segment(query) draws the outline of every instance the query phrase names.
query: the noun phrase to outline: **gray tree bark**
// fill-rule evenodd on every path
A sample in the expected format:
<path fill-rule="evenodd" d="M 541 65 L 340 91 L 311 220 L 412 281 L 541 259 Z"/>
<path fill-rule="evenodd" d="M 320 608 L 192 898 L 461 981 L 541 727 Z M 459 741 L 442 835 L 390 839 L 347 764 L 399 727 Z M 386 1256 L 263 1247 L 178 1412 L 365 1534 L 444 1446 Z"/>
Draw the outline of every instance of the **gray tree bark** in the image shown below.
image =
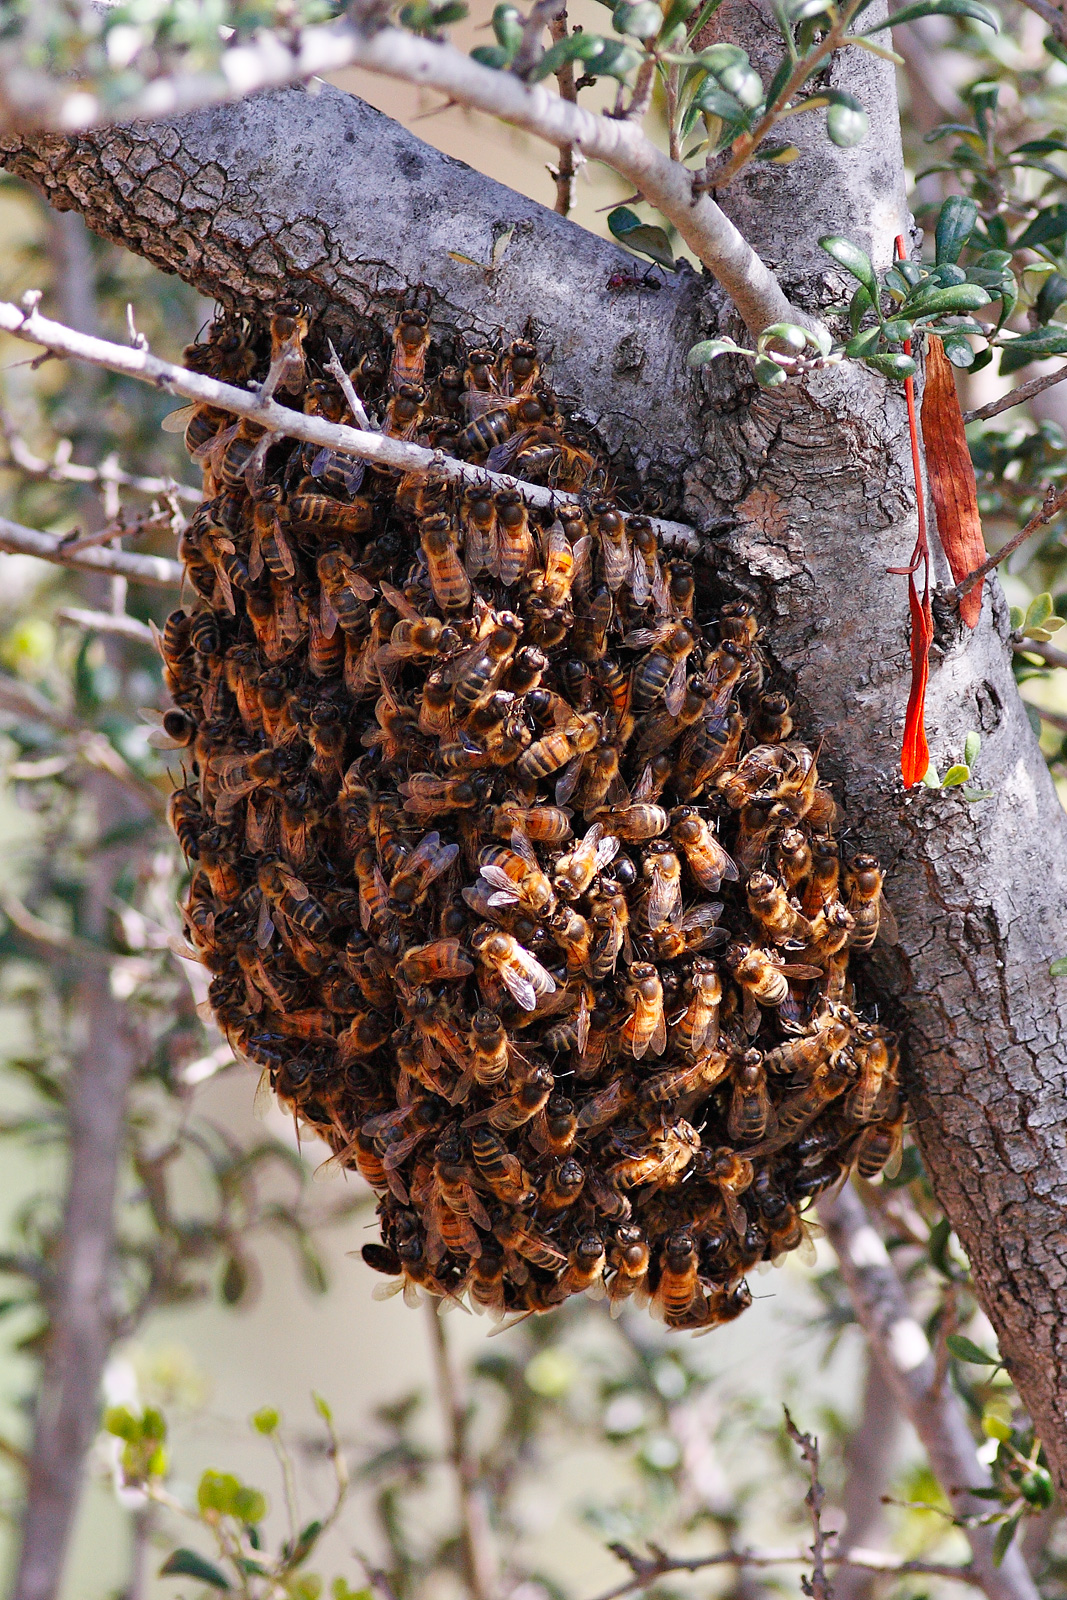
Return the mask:
<path fill-rule="evenodd" d="M 774 662 L 793 685 L 804 736 L 823 739 L 823 765 L 844 805 L 854 846 L 875 849 L 886 864 L 902 942 L 869 962 L 866 991 L 905 1032 L 908 1089 L 916 1133 L 938 1193 L 971 1259 L 979 1293 L 1012 1374 L 1067 1489 L 1067 1324 L 1059 1305 L 1067 1275 L 1067 1162 L 1063 1129 L 1067 982 L 1049 977 L 1049 962 L 1067 951 L 1067 824 L 1011 678 L 1007 609 L 993 580 L 978 631 L 966 634 L 947 610 L 939 613 L 927 713 L 935 761 L 959 757 L 968 728 L 983 734 L 979 779 L 994 797 L 969 807 L 958 792 L 902 791 L 898 760 L 908 682 L 906 584 L 885 570 L 906 560 L 914 542 L 915 510 L 903 393 L 865 370 L 839 367 L 769 393 L 755 391 L 740 364 L 717 363 L 704 378 L 685 371 L 685 350 L 698 338 L 737 325 L 714 285 L 685 272 L 658 292 L 611 294 L 607 278 L 630 261 L 612 246 L 443 156 L 351 97 L 328 90 L 276 92 L 164 125 L 0 141 L 0 160 L 42 190 L 59 209 L 79 209 L 91 227 L 231 304 L 298 294 L 348 328 L 418 284 L 433 293 L 435 322 L 473 333 L 517 329 L 532 316 L 550 353 L 553 382 L 662 490 L 664 514 L 683 515 L 708 534 L 710 587 L 752 597 L 767 622 Z M 814 242 L 828 227 L 866 245 L 883 265 L 907 222 L 891 74 L 850 56 L 834 67 L 834 81 L 867 99 L 873 130 L 857 153 L 832 150 L 816 117 L 797 119 L 801 158 L 789 169 L 767 168 L 718 197 L 755 244 L 777 263 L 788 289 L 812 309 L 840 293 Z M 450 260 L 450 249 L 488 263 L 493 240 L 514 226 L 499 268 L 491 274 Z M 763 15 L 740 0 L 731 28 L 758 41 Z"/>

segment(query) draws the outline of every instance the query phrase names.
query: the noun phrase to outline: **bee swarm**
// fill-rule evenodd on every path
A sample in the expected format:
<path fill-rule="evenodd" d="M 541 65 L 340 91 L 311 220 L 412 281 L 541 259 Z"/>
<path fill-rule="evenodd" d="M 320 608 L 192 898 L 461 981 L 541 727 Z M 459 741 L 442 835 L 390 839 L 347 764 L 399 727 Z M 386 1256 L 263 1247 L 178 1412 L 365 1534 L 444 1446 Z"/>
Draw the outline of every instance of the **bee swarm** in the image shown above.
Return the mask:
<path fill-rule="evenodd" d="M 750 1304 L 745 1272 L 805 1244 L 804 1205 L 853 1168 L 873 1177 L 898 1151 L 903 1119 L 892 1038 L 856 1013 L 848 961 L 889 925 L 878 861 L 862 854 L 843 867 L 833 835 L 836 807 L 768 674 L 751 608 L 728 603 L 713 621 L 694 612 L 694 569 L 660 550 L 652 523 L 612 499 L 608 462 L 560 411 L 531 342 L 441 354 L 422 312 L 403 311 L 389 344 L 379 335 L 346 352 L 352 386 L 380 429 L 558 491 L 553 510 L 529 508 L 518 493 L 375 469 L 200 406 L 189 417 L 185 440 L 204 470 L 206 496 L 181 541 L 193 602 L 167 619 L 161 645 L 174 708 L 163 721 L 174 743 L 188 747 L 190 775 L 171 800 L 171 819 L 192 869 L 184 916 L 189 939 L 211 972 L 210 1006 L 237 1055 L 261 1068 L 279 1099 L 376 1190 L 382 1239 L 362 1254 L 412 1300 L 423 1291 L 497 1313 L 545 1311 L 577 1292 L 646 1304 L 671 1328 L 708 1329 Z M 343 389 L 324 373 L 326 341 L 299 306 L 282 305 L 261 328 L 224 317 L 186 363 L 235 383 L 259 377 L 287 404 L 340 422 L 352 419 Z"/>

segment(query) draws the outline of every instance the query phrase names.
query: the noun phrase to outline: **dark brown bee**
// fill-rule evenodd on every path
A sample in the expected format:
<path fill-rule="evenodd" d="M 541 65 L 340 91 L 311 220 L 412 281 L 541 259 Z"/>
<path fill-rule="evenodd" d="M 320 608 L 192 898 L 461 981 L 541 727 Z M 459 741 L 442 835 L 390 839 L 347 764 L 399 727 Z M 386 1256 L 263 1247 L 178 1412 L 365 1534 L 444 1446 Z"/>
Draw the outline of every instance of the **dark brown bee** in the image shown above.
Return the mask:
<path fill-rule="evenodd" d="M 167 620 L 159 639 L 171 705 L 154 740 L 184 749 L 187 775 L 170 802 L 171 821 L 193 870 L 181 914 L 222 1033 L 303 1125 L 332 1146 L 325 1170 L 358 1168 L 377 1196 L 382 1239 L 366 1256 L 406 1298 L 463 1298 L 498 1317 L 548 1312 L 574 1293 L 607 1294 L 612 1311 L 651 1300 L 668 1327 L 708 1331 L 747 1306 L 746 1269 L 809 1246 L 803 1206 L 854 1167 L 870 1179 L 897 1158 L 902 1132 L 897 1041 L 858 1009 L 848 963 L 892 930 L 878 861 L 860 852 L 841 870 L 834 801 L 761 645 L 758 617 L 746 601 L 722 608 L 715 642 L 705 643 L 692 564 L 664 557 L 654 520 L 612 498 L 613 467 L 587 424 L 564 413 L 528 336 L 455 358 L 424 309 L 403 311 L 389 336 L 368 320 L 344 356 L 355 390 L 388 435 L 430 443 L 441 455 L 427 471 L 374 468 L 343 451 L 291 442 L 203 406 L 179 415 L 208 495 L 179 539 L 194 600 Z M 293 408 L 332 424 L 352 420 L 342 386 L 327 377 L 326 330 L 289 299 L 258 324 L 224 318 L 188 357 L 197 370 L 277 390 Z M 513 487 L 451 478 L 449 456 L 510 473 Z M 527 501 L 524 480 L 557 490 L 552 508 Z"/>

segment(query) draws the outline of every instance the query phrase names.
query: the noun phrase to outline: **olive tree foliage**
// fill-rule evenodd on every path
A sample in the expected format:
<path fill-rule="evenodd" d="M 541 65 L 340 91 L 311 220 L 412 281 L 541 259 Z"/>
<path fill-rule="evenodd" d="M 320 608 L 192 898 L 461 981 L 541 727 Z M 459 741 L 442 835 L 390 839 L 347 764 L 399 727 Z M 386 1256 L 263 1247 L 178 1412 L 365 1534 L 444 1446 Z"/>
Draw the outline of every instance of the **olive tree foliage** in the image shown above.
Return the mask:
<path fill-rule="evenodd" d="M 49 287 L 61 321 L 120 338 L 126 298 L 138 331 L 164 352 L 177 288 L 112 255 L 97 299 L 85 294 L 86 243 L 61 214 L 80 211 L 94 231 L 233 308 L 296 296 L 340 319 L 388 315 L 418 285 L 442 325 L 470 337 L 535 318 L 562 388 L 673 517 L 691 525 L 725 592 L 751 597 L 855 833 L 885 861 L 902 940 L 871 960 L 865 991 L 900 1026 L 918 1149 L 905 1199 L 865 1196 L 915 1283 L 872 1272 L 849 1200 L 827 1219 L 876 1362 L 921 1430 L 985 1591 L 1032 1592 L 1012 1535 L 1067 1471 L 1062 1286 L 1065 826 L 1032 721 L 1055 768 L 1066 748 L 1056 698 L 1059 538 L 1050 522 L 1010 608 L 993 578 L 974 634 L 961 627 L 941 560 L 927 713 L 934 767 L 922 788 L 903 791 L 897 773 L 908 677 L 907 595 L 897 576 L 915 540 L 915 494 L 902 381 L 921 372 L 923 329 L 938 328 L 959 368 L 1012 373 L 1067 349 L 1061 14 L 1033 0 L 1047 33 L 1035 43 L 1029 12 L 995 17 L 977 0 L 927 0 L 898 12 L 893 33 L 876 5 L 617 4 L 599 32 L 571 30 L 559 4 L 495 8 L 490 42 L 466 57 L 446 41 L 460 8 L 415 0 L 394 17 L 388 6 L 8 6 L 0 34 L 0 150 L 7 168 L 51 202 L 52 285 L 20 263 L 21 288 Z M 71 1155 L 66 1199 L 28 1208 L 6 1263 L 19 1284 L 7 1310 L 43 1361 L 37 1433 L 29 1454 L 20 1596 L 54 1593 L 106 1353 L 158 1304 L 215 1287 L 238 1302 L 253 1280 L 248 1240 L 256 1225 L 288 1232 L 313 1276 L 315 1206 L 257 1189 L 265 1165 L 289 1167 L 299 1197 L 306 1177 L 280 1144 L 246 1150 L 183 1113 L 175 1141 L 146 1139 L 156 1107 L 185 1104 L 197 1077 L 222 1064 L 198 1030 L 195 985 L 165 951 L 178 870 L 158 831 L 167 779 L 126 712 L 160 693 L 146 622 L 168 604 L 119 553 L 132 540 L 165 562 L 189 504 L 151 429 L 161 410 L 109 377 L 51 379 L 46 365 L 32 390 L 40 413 L 8 423 L 10 550 L 44 528 L 63 574 L 10 617 L 4 704 L 14 782 L 34 813 L 33 850 L 4 904 L 13 997 L 28 1025 L 17 1069 L 28 1099 L 10 1134 L 61 1139 Z M 555 215 L 445 159 L 351 97 L 284 86 L 350 63 L 428 87 L 526 130 L 558 148 Z M 1064 474 L 1064 436 L 1046 420 L 977 428 L 972 442 L 989 532 L 999 540 L 1026 524 Z M 565 222 L 576 156 L 605 161 L 637 191 L 608 221 L 615 238 L 658 268 Z M 894 38 L 908 63 L 908 92 L 927 141 L 910 152 L 931 226 L 946 194 L 956 195 L 923 257 L 908 211 L 897 119 Z M 161 1422 L 113 1415 L 131 1478 L 155 1494 L 164 1475 Z M 208 1488 L 201 1513 L 239 1529 L 220 1559 L 254 1562 L 257 1502 Z M 211 1205 L 192 1226 L 168 1206 L 167 1172 L 192 1153 L 208 1167 Z M 131 1173 L 149 1225 L 125 1235 L 111 1215 Z M 912 26 L 938 27 L 943 77 L 925 80 Z M 995 1328 L 1003 1358 L 957 1331 L 979 1304 Z M 589 113 L 580 98 L 596 80 L 617 86 L 611 115 Z M 1046 1588 L 1057 1578 L 1046 1525 L 1031 1549 Z M 268 1580 L 288 1583 L 299 1563 L 295 1531 Z M 893 1335 L 918 1309 L 928 1357 Z M 969 1417 L 996 1449 L 965 1461 Z M 418 1580 L 395 1539 L 393 1589 Z M 1015 679 L 1035 679 L 1040 712 L 1020 700 Z M 467 1527 L 466 1578 L 478 1587 Z M 76 563 L 96 569 L 72 591 Z"/>

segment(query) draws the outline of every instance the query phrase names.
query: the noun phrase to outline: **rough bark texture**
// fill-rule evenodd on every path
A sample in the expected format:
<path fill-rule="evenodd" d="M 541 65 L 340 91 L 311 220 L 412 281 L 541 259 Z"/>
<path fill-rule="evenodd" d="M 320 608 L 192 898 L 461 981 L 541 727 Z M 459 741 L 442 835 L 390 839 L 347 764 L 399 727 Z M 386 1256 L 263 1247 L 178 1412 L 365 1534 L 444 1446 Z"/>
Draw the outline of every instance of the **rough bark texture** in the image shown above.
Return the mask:
<path fill-rule="evenodd" d="M 824 738 L 823 766 L 839 787 L 856 845 L 876 849 L 888 867 L 902 943 L 870 962 L 870 991 L 906 1026 L 909 1089 L 918 1137 L 940 1197 L 972 1258 L 979 1294 L 998 1332 L 1003 1353 L 1067 1488 L 1067 1329 L 1060 1305 L 1067 1276 L 1067 1171 L 1063 1130 L 1067 981 L 1050 979 L 1049 962 L 1067 949 L 1067 825 L 1012 681 L 1005 604 L 993 583 L 978 631 L 964 639 L 950 615 L 940 619 L 927 717 L 936 762 L 959 756 L 968 728 L 984 737 L 978 779 L 995 797 L 969 807 L 958 792 L 901 791 L 897 766 L 907 686 L 906 586 L 884 570 L 908 557 L 915 521 L 903 395 L 863 369 L 838 368 L 766 395 L 752 391 L 744 370 L 721 361 L 704 380 L 685 372 L 684 354 L 692 340 L 731 322 L 714 291 L 688 275 L 657 293 L 609 294 L 606 279 L 629 261 L 609 245 L 434 152 L 358 102 L 334 92 L 285 91 L 166 126 L 100 132 L 78 139 L 0 140 L 0 159 L 102 232 L 225 299 L 300 293 L 344 322 L 419 284 L 435 293 L 435 319 L 471 330 L 517 329 L 530 314 L 553 347 L 552 376 L 598 425 L 612 448 L 628 447 L 664 485 L 664 512 L 681 511 L 709 533 L 721 583 L 754 597 L 769 625 L 776 662 L 792 679 L 805 736 Z M 832 152 L 814 117 L 795 166 L 765 171 L 726 200 L 757 246 L 775 239 L 786 282 L 819 297 L 817 235 L 827 227 L 849 233 L 886 263 L 905 214 L 890 82 L 846 59 L 833 77 L 882 108 L 858 160 Z M 495 274 L 452 262 L 449 249 L 487 262 L 494 237 L 516 226 Z"/>

